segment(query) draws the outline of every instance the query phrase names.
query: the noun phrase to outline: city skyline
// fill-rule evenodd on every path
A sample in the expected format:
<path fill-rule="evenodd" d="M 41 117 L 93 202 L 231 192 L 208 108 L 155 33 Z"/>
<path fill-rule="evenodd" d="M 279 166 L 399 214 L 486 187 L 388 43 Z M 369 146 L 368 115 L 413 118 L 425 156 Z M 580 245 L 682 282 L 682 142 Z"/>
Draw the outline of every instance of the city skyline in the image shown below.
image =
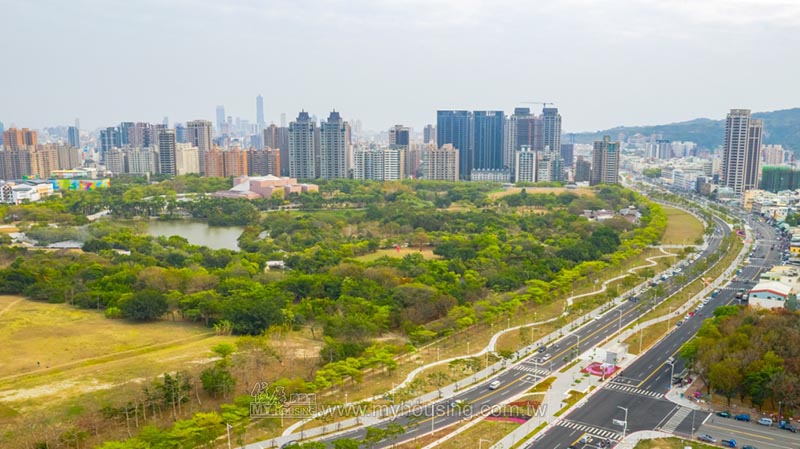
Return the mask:
<path fill-rule="evenodd" d="M 0 118 L 8 126 L 39 128 L 70 124 L 77 116 L 88 131 L 129 120 L 159 123 L 165 115 L 173 121 L 214 120 L 214 105 L 225 105 L 228 115 L 257 122 L 253 100 L 260 92 L 264 97 L 265 124 L 279 123 L 282 112 L 293 117 L 297 110 L 346 111 L 347 118 L 362 120 L 364 130 L 384 130 L 399 122 L 418 130 L 434 122 L 436 109 L 509 111 L 527 101 L 549 101 L 570 117 L 562 126 L 568 132 L 591 131 L 617 126 L 673 122 L 700 117 L 725 118 L 720 112 L 744 104 L 755 112 L 782 109 L 800 105 L 800 92 L 789 88 L 798 68 L 791 54 L 800 33 L 787 32 L 800 27 L 800 6 L 776 0 L 724 2 L 708 0 L 687 3 L 678 1 L 646 2 L 567 0 L 541 5 L 510 1 L 495 9 L 490 2 L 464 1 L 458 9 L 445 1 L 404 5 L 391 2 L 348 2 L 321 13 L 323 4 L 313 1 L 267 7 L 244 0 L 220 3 L 205 0 L 159 3 L 149 1 L 116 3 L 110 16 L 104 3 L 82 0 L 65 8 L 54 2 L 9 2 L 4 8 L 12 19 L 0 31 L 0 38 L 13 43 L 7 50 L 9 60 L 29 55 L 26 70 L 0 73 L 4 94 Z M 194 64 L 184 64 L 177 55 L 204 56 L 215 65 L 224 61 L 249 61 L 247 66 L 226 70 L 197 71 Z M 281 69 L 251 57 L 266 43 L 270 46 L 270 61 L 281 61 Z M 336 64 L 331 57 L 344 44 L 353 55 L 346 64 Z M 111 68 L 101 56 L 122 51 L 126 54 Z M 143 60 L 166 70 L 141 71 Z M 52 52 L 51 42 L 78 52 Z M 533 48 L 537 52 L 534 58 L 514 57 Z M 406 70 L 395 70 L 397 57 L 404 58 Z M 308 49 L 301 59 L 292 49 L 299 45 Z M 153 53 L 149 49 L 157 46 L 176 50 Z M 527 48 L 530 41 L 553 43 Z M 51 77 L 53 65 L 60 68 L 58 78 Z M 740 85 L 758 85 L 759 89 L 739 89 Z M 725 67 L 740 67 L 731 77 Z M 602 115 L 593 106 L 603 104 Z M 324 74 L 315 68 L 324 65 Z"/>

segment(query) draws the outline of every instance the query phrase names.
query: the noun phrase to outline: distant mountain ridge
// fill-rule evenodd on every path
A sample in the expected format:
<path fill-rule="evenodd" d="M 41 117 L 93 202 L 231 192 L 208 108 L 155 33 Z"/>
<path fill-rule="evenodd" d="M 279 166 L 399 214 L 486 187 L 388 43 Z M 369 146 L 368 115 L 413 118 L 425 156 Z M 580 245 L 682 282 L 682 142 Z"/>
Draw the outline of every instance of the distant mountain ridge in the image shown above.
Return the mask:
<path fill-rule="evenodd" d="M 694 141 L 701 147 L 711 149 L 723 144 L 725 120 L 713 120 L 705 118 L 699 118 L 692 120 L 661 125 L 643 126 L 622 126 L 600 131 L 565 134 L 561 142 L 569 142 L 573 135 L 575 143 L 590 143 L 596 140 L 600 140 L 605 135 L 609 135 L 615 140 L 620 133 L 630 136 L 638 133 L 646 135 L 657 134 L 662 134 L 664 139 L 675 141 Z M 785 149 L 796 152 L 800 152 L 800 107 L 782 110 L 753 113 L 753 118 L 764 119 L 764 129 L 763 144 L 781 144 Z"/>

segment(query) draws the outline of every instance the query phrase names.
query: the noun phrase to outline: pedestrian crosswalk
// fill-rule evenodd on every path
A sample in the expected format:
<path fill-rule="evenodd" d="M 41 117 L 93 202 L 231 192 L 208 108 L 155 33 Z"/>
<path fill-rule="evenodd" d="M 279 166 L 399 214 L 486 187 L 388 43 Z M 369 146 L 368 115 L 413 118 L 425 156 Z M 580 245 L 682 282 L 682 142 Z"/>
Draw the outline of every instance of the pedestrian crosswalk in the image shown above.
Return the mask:
<path fill-rule="evenodd" d="M 606 384 L 605 388 L 621 391 L 632 394 L 634 394 L 656 398 L 663 398 L 664 394 L 662 393 L 642 389 L 631 386 L 613 382 Z"/>
<path fill-rule="evenodd" d="M 678 425 L 691 413 L 692 409 L 685 407 L 677 407 L 678 409 L 666 423 L 662 427 L 661 425 L 661 430 L 670 433 L 674 432 Z"/>
<path fill-rule="evenodd" d="M 539 376 L 543 377 L 549 374 L 549 371 L 546 369 L 533 367 L 529 365 L 523 364 L 515 365 L 513 369 L 533 374 Z"/>
<path fill-rule="evenodd" d="M 603 439 L 607 439 L 615 441 L 619 441 L 621 435 L 616 432 L 589 425 L 566 420 L 561 420 L 556 424 L 559 426 L 580 431 Z"/>

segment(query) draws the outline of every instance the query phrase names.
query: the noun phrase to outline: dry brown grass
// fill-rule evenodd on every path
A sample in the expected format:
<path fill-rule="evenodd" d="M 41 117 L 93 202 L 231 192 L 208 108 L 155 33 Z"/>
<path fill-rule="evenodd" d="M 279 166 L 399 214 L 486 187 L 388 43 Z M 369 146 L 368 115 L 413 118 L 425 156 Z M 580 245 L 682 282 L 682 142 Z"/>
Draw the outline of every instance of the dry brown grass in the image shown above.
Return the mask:
<path fill-rule="evenodd" d="M 696 239 L 703 236 L 704 224 L 692 215 L 679 209 L 662 205 L 663 210 L 667 217 L 667 224 L 664 235 L 662 238 L 662 244 L 667 245 L 693 245 Z"/>
<path fill-rule="evenodd" d="M 568 189 L 564 187 L 525 187 L 526 193 L 531 194 L 547 194 L 552 193 L 556 195 L 567 192 L 574 193 L 580 196 L 585 196 L 592 197 L 596 196 L 596 192 L 590 188 L 586 188 Z M 494 192 L 488 194 L 489 199 L 496 199 L 508 195 L 520 193 L 522 189 L 521 187 L 513 187 L 502 191 Z"/>

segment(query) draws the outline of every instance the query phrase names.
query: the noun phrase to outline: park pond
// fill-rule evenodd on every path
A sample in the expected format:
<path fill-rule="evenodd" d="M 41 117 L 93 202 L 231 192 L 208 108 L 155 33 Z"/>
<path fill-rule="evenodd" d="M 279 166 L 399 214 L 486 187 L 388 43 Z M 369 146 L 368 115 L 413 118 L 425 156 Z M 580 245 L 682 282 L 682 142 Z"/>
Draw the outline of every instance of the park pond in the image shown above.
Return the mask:
<path fill-rule="evenodd" d="M 229 249 L 237 251 L 239 250 L 237 238 L 242 234 L 244 227 L 234 226 L 209 226 L 205 221 L 187 220 L 160 221 L 150 220 L 147 226 L 147 233 L 154 237 L 169 237 L 175 235 L 186 238 L 190 244 L 206 246 L 212 249 Z"/>

